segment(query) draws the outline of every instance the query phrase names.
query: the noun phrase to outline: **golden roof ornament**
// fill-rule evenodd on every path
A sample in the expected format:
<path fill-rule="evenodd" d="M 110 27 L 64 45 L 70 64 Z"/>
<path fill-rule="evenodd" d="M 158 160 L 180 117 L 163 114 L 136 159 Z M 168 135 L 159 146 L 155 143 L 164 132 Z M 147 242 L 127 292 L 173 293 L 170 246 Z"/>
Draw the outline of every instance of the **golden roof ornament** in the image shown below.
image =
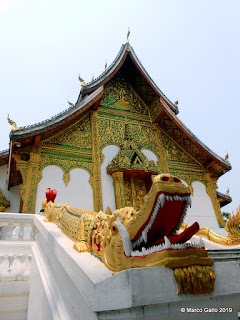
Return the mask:
<path fill-rule="evenodd" d="M 109 205 L 106 210 L 106 214 L 109 215 L 113 214 L 112 213 L 111 208 L 110 210 Z"/>
<path fill-rule="evenodd" d="M 9 113 L 7 119 L 9 124 L 12 125 L 11 131 L 19 130 L 18 129 L 18 128 L 16 124 L 16 122 L 15 122 L 9 118 Z"/>
<path fill-rule="evenodd" d="M 227 188 L 226 193 L 227 196 L 230 197 L 229 190 L 229 188 Z"/>
<path fill-rule="evenodd" d="M 68 101 L 68 104 L 72 107 L 74 107 L 74 104 L 72 102 Z"/>
<path fill-rule="evenodd" d="M 179 104 L 178 100 L 179 99 L 177 99 L 174 104 L 177 108 L 178 106 L 178 102 Z"/>
<path fill-rule="evenodd" d="M 130 28 L 128 28 L 127 39 L 126 44 L 127 42 L 127 50 L 129 51 L 130 50 L 129 45 L 129 40 L 130 32 Z"/>
<path fill-rule="evenodd" d="M 105 71 L 103 72 L 106 72 L 107 66 L 107 61 L 106 59 L 105 67 Z"/>
<path fill-rule="evenodd" d="M 228 151 L 225 157 L 225 161 L 229 162 L 229 158 Z"/>
<path fill-rule="evenodd" d="M 79 81 L 81 82 L 81 86 L 85 86 L 86 84 L 84 80 L 80 77 L 80 73 L 78 76 Z"/>
<path fill-rule="evenodd" d="M 93 82 L 94 80 L 94 75 L 93 73 L 92 80 Z"/>

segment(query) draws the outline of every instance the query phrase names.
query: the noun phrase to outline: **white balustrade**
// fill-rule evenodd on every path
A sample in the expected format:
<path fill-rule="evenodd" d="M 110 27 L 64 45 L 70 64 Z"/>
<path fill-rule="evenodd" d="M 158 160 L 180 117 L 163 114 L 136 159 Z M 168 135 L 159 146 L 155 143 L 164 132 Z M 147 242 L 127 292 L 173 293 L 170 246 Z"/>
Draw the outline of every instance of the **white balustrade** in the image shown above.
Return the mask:
<path fill-rule="evenodd" d="M 37 229 L 33 222 L 34 218 L 34 215 L 28 214 L 13 214 L 9 213 L 7 214 L 0 214 L 0 240 L 17 241 L 33 241 L 36 239 L 37 233 Z"/>
<path fill-rule="evenodd" d="M 8 254 L 10 255 L 4 254 L 0 254 L 0 277 L 1 281 L 25 281 L 30 279 L 31 260 L 32 256 L 31 254 L 23 255 L 25 254 Z"/>

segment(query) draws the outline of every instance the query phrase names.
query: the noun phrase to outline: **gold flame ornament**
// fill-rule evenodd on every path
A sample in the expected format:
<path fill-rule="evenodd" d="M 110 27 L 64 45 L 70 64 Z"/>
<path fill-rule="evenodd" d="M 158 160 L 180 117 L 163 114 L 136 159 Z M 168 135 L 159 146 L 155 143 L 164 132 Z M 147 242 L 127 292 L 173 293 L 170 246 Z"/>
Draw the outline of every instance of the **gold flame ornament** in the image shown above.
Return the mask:
<path fill-rule="evenodd" d="M 127 50 L 129 51 L 130 50 L 129 45 L 129 40 L 130 32 L 130 28 L 128 28 L 127 39 L 126 44 L 127 42 Z"/>
<path fill-rule="evenodd" d="M 79 73 L 78 78 L 81 83 L 81 86 L 85 86 L 86 84 L 84 80 L 84 79 L 81 78 Z"/>
<path fill-rule="evenodd" d="M 9 113 L 7 119 L 9 124 L 12 125 L 11 131 L 13 131 L 18 130 L 18 126 L 16 124 L 16 122 L 15 122 L 9 118 Z"/>

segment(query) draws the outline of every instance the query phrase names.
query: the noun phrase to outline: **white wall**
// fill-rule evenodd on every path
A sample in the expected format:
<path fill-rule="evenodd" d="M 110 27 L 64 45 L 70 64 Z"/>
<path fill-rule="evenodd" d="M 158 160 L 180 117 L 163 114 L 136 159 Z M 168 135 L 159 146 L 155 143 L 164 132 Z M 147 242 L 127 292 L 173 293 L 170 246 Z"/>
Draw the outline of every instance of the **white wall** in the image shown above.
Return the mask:
<path fill-rule="evenodd" d="M 158 159 L 156 155 L 151 151 L 146 149 L 141 149 L 141 152 L 146 156 L 149 161 L 154 161 L 155 163 L 156 165 L 158 160 Z"/>
<path fill-rule="evenodd" d="M 89 182 L 90 175 L 86 170 L 77 168 L 70 170 L 70 180 L 66 188 L 63 178 L 63 173 L 62 169 L 55 165 L 51 165 L 44 168 L 42 172 L 42 178 L 38 185 L 37 190 L 36 200 L 35 213 L 39 213 L 43 201 L 45 197 L 45 191 L 47 188 L 56 189 L 57 191 L 57 196 L 54 203 L 59 203 L 63 204 L 67 203 L 72 206 L 84 209 L 93 210 L 93 193 L 92 188 Z"/>
<path fill-rule="evenodd" d="M 199 224 L 201 229 L 203 227 L 208 227 L 212 229 L 213 230 L 219 229 L 219 226 L 217 220 L 211 200 L 209 196 L 206 191 L 206 188 L 204 184 L 198 181 L 196 181 L 192 183 L 193 190 L 192 205 L 192 206 L 188 211 L 185 221 L 189 224 L 193 224 L 196 220 Z"/>
<path fill-rule="evenodd" d="M 20 185 L 12 187 L 8 190 L 7 191 L 7 186 L 6 182 L 8 177 L 7 175 L 8 165 L 2 165 L 4 166 L 0 166 L 0 187 L 4 195 L 9 202 L 10 200 L 10 207 L 5 210 L 5 212 L 19 213 L 20 199 Z"/>
<path fill-rule="evenodd" d="M 104 213 L 108 207 L 108 205 L 112 212 L 116 209 L 115 196 L 112 176 L 108 174 L 106 169 L 108 165 L 117 154 L 119 152 L 120 148 L 114 145 L 109 145 L 104 148 L 103 147 L 102 153 L 103 153 L 105 157 L 101 167 L 101 176 L 102 190 L 103 208 Z"/>

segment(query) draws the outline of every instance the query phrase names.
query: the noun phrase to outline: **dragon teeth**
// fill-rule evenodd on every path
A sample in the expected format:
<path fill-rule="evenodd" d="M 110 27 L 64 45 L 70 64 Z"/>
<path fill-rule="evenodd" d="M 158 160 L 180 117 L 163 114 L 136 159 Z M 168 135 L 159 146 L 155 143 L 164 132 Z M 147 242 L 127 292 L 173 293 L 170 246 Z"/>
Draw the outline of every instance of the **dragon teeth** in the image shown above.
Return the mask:
<path fill-rule="evenodd" d="M 159 197 L 161 205 L 162 208 L 164 205 L 165 199 L 165 195 L 163 194 L 162 193 Z"/>
<path fill-rule="evenodd" d="M 189 195 L 187 198 L 187 203 L 190 208 L 191 208 L 192 205 L 191 198 Z"/>
<path fill-rule="evenodd" d="M 146 244 L 147 242 L 147 233 L 146 228 L 145 228 L 142 233 L 143 239 Z"/>
<path fill-rule="evenodd" d="M 182 216 L 179 222 L 175 228 L 174 230 L 176 231 L 180 228 L 183 221 L 187 213 L 188 206 L 189 207 L 191 207 L 191 197 L 189 196 L 170 195 L 166 195 L 162 193 L 163 194 L 160 194 L 158 198 L 154 209 L 152 215 L 148 224 L 142 232 L 140 236 L 140 238 L 133 242 L 129 241 L 132 243 L 132 247 L 130 248 L 134 248 L 144 242 L 147 243 L 147 234 L 148 232 L 151 228 L 157 215 L 159 208 L 164 206 L 165 200 L 170 201 L 185 201 L 186 203 Z M 170 248 L 179 249 L 183 249 L 192 245 L 186 244 L 174 244 L 172 245 L 167 237 L 164 237 L 165 243 L 151 248 L 147 249 L 144 248 L 144 253 L 137 250 L 135 251 L 131 251 L 131 256 L 142 256 L 155 252 Z M 129 246 L 128 241 L 124 240 L 126 241 L 125 246 L 127 247 Z M 202 243 L 203 244 L 199 243 L 204 247 L 203 241 Z M 129 249 L 127 249 L 128 254 L 129 253 Z M 126 232 L 128 231 L 124 228 Z M 121 233 L 120 234 L 122 237 Z"/>
<path fill-rule="evenodd" d="M 167 237 L 164 237 L 165 241 L 165 243 L 157 245 L 154 245 L 153 247 L 146 249 L 147 248 L 143 247 L 140 252 L 139 250 L 133 251 L 132 249 L 131 253 L 131 257 L 143 257 L 149 255 L 149 254 L 161 251 L 165 249 L 185 249 L 191 247 L 198 247 L 201 245 L 195 245 L 194 243 L 190 242 L 185 243 L 181 244 L 177 243 L 173 244 L 172 245 Z"/>
<path fill-rule="evenodd" d="M 169 240 L 166 236 L 164 236 L 165 246 L 165 248 L 170 248 L 171 246 L 171 242 Z"/>
<path fill-rule="evenodd" d="M 128 232 L 124 226 L 121 222 L 118 216 L 117 219 L 117 227 L 119 231 L 120 235 L 122 239 L 124 250 L 127 257 L 131 256 L 132 247 L 133 247 L 132 243 L 129 236 Z"/>

